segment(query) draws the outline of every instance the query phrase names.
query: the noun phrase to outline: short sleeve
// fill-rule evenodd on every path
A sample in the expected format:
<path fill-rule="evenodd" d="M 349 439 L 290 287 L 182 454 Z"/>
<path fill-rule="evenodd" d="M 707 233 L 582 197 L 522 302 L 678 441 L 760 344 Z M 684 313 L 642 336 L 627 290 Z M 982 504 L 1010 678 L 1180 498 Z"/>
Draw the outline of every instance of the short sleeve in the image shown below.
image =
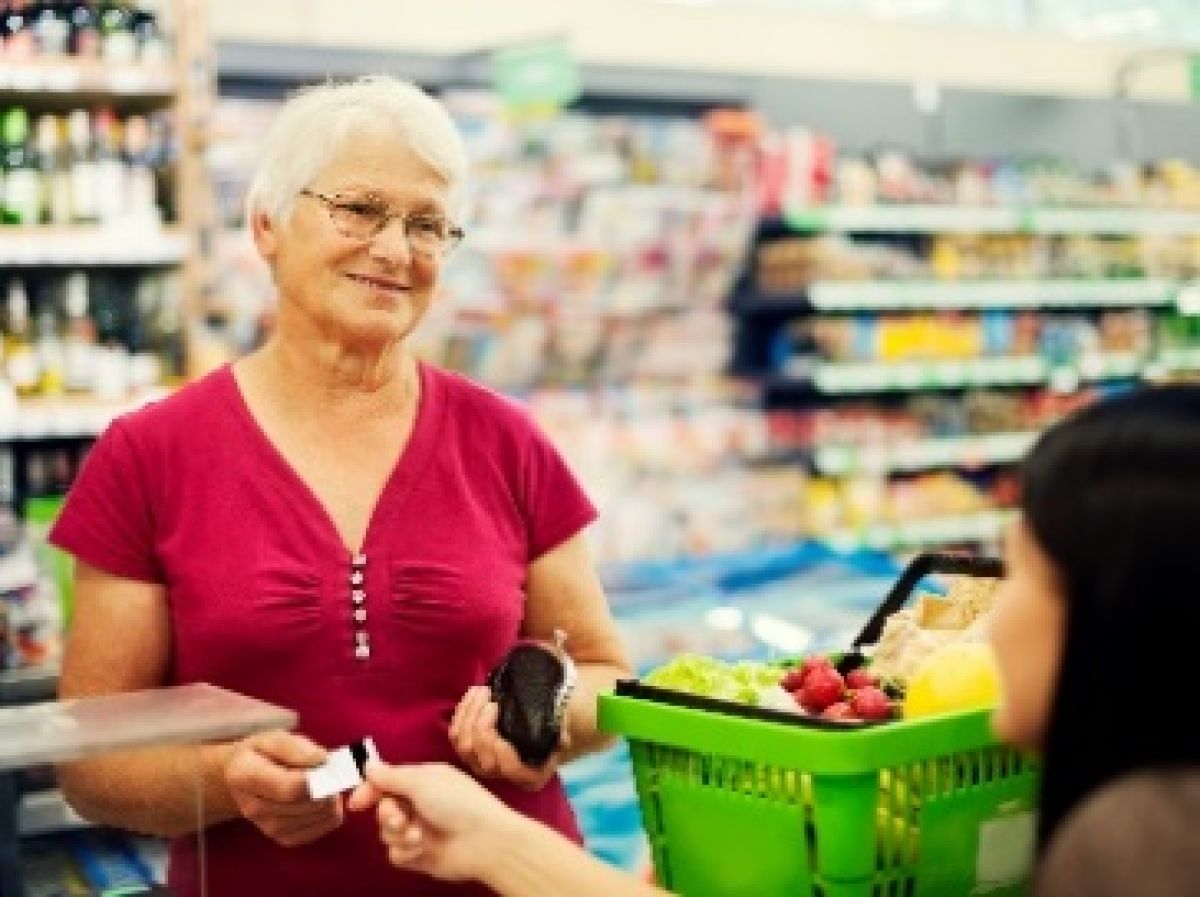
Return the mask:
<path fill-rule="evenodd" d="M 50 542 L 84 562 L 114 575 L 145 582 L 159 583 L 165 580 L 156 556 L 152 510 L 144 476 L 129 435 L 119 421 L 113 423 L 93 446 L 68 494 L 62 511 L 49 536 Z"/>
<path fill-rule="evenodd" d="M 597 510 L 557 450 L 536 424 L 529 420 L 529 431 L 523 466 L 523 495 L 528 533 L 529 561 L 535 560 L 574 536 L 597 519 Z"/>

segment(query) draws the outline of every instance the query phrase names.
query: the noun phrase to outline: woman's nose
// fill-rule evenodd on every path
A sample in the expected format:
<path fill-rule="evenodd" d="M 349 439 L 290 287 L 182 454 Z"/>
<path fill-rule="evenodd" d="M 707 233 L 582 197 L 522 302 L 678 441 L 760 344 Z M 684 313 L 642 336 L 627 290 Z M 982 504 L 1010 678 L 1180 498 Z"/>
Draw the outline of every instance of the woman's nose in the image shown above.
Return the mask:
<path fill-rule="evenodd" d="M 369 246 L 369 253 L 374 257 L 399 265 L 406 265 L 410 262 L 413 251 L 406 232 L 406 225 L 403 219 L 397 218 L 387 222 L 385 226 L 372 240 Z"/>

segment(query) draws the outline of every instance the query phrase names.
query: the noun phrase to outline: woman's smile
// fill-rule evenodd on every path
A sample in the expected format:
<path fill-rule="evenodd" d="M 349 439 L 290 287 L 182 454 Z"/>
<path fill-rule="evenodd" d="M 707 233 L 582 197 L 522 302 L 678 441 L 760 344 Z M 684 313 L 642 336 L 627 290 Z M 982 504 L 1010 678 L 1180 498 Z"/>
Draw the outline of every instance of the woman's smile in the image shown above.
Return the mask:
<path fill-rule="evenodd" d="M 350 279 L 366 286 L 374 291 L 381 292 L 397 297 L 409 293 L 409 285 L 387 278 L 361 274 L 349 273 L 345 275 Z"/>

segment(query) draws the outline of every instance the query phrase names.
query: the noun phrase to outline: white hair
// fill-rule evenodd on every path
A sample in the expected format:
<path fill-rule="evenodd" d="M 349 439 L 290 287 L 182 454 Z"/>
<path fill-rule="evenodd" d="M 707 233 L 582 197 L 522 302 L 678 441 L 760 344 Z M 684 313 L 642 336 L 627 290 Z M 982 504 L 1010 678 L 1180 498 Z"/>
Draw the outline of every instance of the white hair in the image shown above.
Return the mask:
<path fill-rule="evenodd" d="M 444 105 L 412 83 L 384 75 L 370 75 L 339 83 L 328 83 L 300 89 L 284 103 L 265 136 L 258 164 L 245 199 L 248 217 L 259 211 L 277 219 L 288 215 L 295 197 L 353 136 L 356 130 L 366 127 L 388 127 L 448 185 L 453 205 L 464 184 L 468 162 L 462 138 Z"/>

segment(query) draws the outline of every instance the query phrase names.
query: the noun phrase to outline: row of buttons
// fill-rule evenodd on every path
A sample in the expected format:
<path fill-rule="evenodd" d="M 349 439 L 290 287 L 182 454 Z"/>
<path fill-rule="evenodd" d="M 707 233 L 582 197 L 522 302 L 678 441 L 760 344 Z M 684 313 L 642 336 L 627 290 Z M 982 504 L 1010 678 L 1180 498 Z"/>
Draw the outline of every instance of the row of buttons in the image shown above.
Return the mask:
<path fill-rule="evenodd" d="M 365 628 L 367 616 L 365 605 L 365 568 L 367 559 L 365 554 L 357 554 L 353 557 L 350 578 L 352 609 L 352 615 L 356 625 L 354 633 L 355 646 L 354 651 L 356 659 L 364 661 L 370 658 L 369 635 Z"/>

